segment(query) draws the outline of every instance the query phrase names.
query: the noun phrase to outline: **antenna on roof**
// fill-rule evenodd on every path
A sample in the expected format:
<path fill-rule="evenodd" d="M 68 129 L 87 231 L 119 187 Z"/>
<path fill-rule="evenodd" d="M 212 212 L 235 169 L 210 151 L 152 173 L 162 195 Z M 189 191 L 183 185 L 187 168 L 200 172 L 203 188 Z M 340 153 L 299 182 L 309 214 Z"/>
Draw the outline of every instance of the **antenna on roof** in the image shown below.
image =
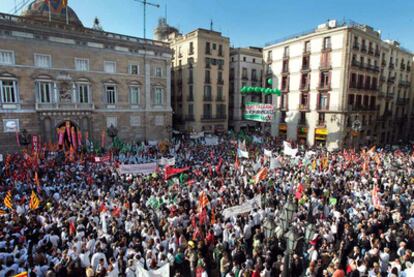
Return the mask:
<path fill-rule="evenodd" d="M 210 25 L 210 30 L 213 31 L 213 21 L 211 18 Z"/>

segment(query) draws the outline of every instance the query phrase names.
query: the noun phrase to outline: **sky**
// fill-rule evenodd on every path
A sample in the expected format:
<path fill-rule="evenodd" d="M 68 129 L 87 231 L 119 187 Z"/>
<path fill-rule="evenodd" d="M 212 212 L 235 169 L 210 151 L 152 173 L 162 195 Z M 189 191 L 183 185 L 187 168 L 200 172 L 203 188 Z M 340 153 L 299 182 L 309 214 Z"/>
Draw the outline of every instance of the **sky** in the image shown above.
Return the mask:
<path fill-rule="evenodd" d="M 256 46 L 262 47 L 268 42 L 294 34 L 310 30 L 330 19 L 351 20 L 372 26 L 376 30 L 381 30 L 383 39 L 390 39 L 399 41 L 404 48 L 414 51 L 414 0 L 147 0 L 159 4 L 161 8 L 147 7 L 147 38 L 152 38 L 159 17 L 167 15 L 167 20 L 170 25 L 178 28 L 183 33 L 187 33 L 197 28 L 210 28 L 210 21 L 213 20 L 213 29 L 230 38 L 231 46 L 237 47 Z M 142 4 L 133 0 L 68 0 L 70 5 L 75 11 L 85 26 L 91 27 L 95 16 L 99 18 L 105 31 L 135 36 L 143 37 L 143 9 Z M 0 0 L 0 12 L 13 13 L 14 5 L 28 0 Z"/>

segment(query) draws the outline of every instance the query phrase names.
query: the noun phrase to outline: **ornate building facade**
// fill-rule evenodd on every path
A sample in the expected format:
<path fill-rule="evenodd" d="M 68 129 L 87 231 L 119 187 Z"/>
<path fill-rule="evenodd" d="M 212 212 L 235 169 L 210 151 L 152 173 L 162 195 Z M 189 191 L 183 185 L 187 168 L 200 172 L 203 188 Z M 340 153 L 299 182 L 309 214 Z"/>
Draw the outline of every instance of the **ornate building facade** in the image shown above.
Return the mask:
<path fill-rule="evenodd" d="M 15 133 L 25 129 L 31 134 L 40 136 L 43 143 L 56 142 L 58 138 L 57 129 L 69 122 L 76 130 L 88 135 L 90 140 L 100 143 L 100 134 L 113 124 L 119 130 L 118 135 L 124 141 L 162 140 L 170 137 L 172 129 L 172 115 L 170 90 L 171 50 L 166 43 L 86 28 L 71 8 L 49 6 L 45 0 L 35 0 L 21 16 L 0 14 L 0 122 L 0 152 L 8 152 L 17 148 Z"/>

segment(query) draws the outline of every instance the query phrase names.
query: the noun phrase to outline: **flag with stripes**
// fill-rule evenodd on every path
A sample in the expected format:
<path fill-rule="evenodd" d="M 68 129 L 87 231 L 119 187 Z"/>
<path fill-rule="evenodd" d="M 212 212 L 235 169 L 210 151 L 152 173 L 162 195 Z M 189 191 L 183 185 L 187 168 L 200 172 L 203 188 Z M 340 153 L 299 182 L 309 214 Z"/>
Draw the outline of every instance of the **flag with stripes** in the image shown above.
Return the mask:
<path fill-rule="evenodd" d="M 268 170 L 265 166 L 264 168 L 263 168 L 255 175 L 254 179 L 254 183 L 257 184 L 261 181 L 267 178 Z"/>
<path fill-rule="evenodd" d="M 34 210 L 38 208 L 40 204 L 40 201 L 38 197 L 33 190 L 32 192 L 29 204 L 29 208 L 32 210 Z"/>
<path fill-rule="evenodd" d="M 23 272 L 13 276 L 14 277 L 27 277 L 28 276 L 28 272 L 26 271 L 27 272 Z"/>
<path fill-rule="evenodd" d="M 7 214 L 5 210 L 1 209 L 0 210 L 0 216 Z"/>
<path fill-rule="evenodd" d="M 12 194 L 13 193 L 9 190 L 6 195 L 5 199 L 4 200 L 4 204 L 7 208 L 12 209 L 13 209 Z"/>

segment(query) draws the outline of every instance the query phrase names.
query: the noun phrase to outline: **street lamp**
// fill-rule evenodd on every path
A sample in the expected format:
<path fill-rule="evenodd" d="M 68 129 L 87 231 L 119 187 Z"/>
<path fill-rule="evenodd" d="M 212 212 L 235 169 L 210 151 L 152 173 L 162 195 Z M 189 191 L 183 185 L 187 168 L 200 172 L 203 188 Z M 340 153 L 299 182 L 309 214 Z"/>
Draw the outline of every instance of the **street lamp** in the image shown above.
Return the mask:
<path fill-rule="evenodd" d="M 316 229 L 314 224 L 312 223 L 308 224 L 305 228 L 305 238 L 306 242 L 309 242 L 313 238 L 316 233 Z"/>
<path fill-rule="evenodd" d="M 112 141 L 112 145 L 114 142 L 114 138 L 117 136 L 118 132 L 117 128 L 115 127 L 111 124 L 111 126 L 107 129 L 107 133 L 109 137 L 111 137 Z"/>
<path fill-rule="evenodd" d="M 27 147 L 30 143 L 32 136 L 29 134 L 28 133 L 26 129 L 23 129 L 21 133 L 19 135 L 19 141 L 20 145 L 24 146 L 26 149 Z"/>
<path fill-rule="evenodd" d="M 265 233 L 265 238 L 268 239 L 271 237 L 272 237 L 275 232 L 275 228 L 276 226 L 273 219 L 269 216 L 267 216 L 263 224 L 264 229 Z"/>

